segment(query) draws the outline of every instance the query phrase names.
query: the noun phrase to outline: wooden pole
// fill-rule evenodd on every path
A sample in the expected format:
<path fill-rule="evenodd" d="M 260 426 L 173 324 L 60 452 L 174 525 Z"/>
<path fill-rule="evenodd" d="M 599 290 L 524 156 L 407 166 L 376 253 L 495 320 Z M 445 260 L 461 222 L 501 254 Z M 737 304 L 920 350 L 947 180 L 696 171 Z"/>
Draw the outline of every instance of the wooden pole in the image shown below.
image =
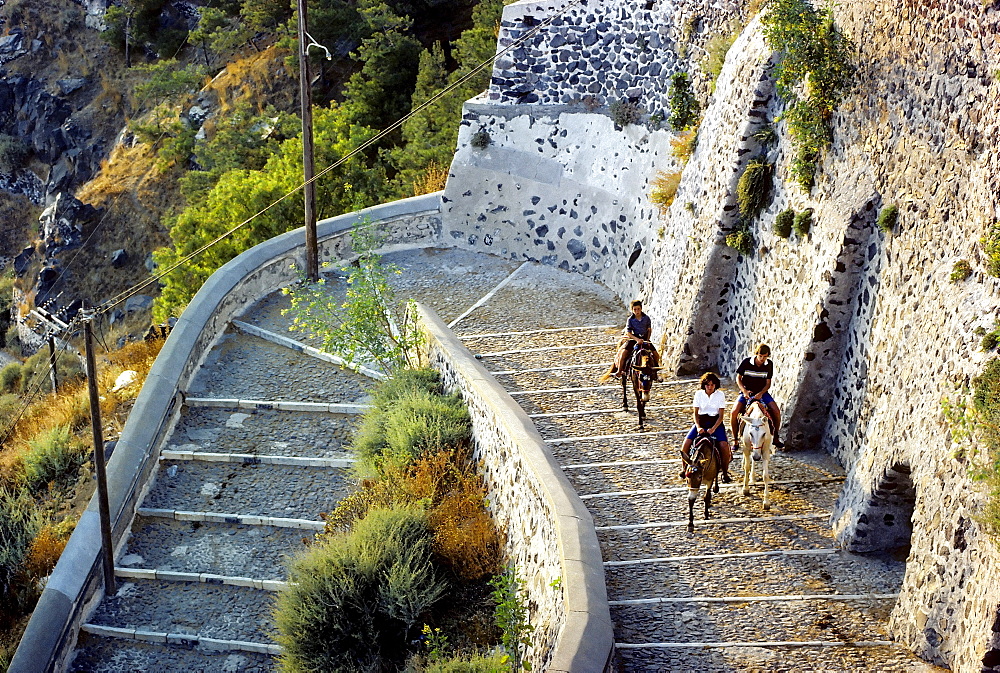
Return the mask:
<path fill-rule="evenodd" d="M 306 0 L 298 0 L 298 24 L 300 83 L 300 103 L 301 107 L 304 178 L 304 212 L 306 259 L 306 275 L 311 282 L 319 280 L 318 257 L 318 247 L 315 210 L 315 186 L 313 180 L 315 171 L 314 164 L 311 86 L 308 57 L 308 33 Z"/>
<path fill-rule="evenodd" d="M 58 390 L 57 385 L 58 380 L 57 375 L 57 364 L 55 343 L 55 339 L 53 335 L 49 335 L 48 338 L 49 353 L 51 386 L 53 395 L 56 395 Z"/>
<path fill-rule="evenodd" d="M 85 317 L 85 343 L 87 372 L 94 450 L 94 463 L 96 472 L 102 543 L 105 595 L 109 596 L 116 593 L 113 547 L 111 532 L 109 504 L 102 427 L 96 377 L 96 364 L 93 346 L 92 323 L 93 315 Z"/>

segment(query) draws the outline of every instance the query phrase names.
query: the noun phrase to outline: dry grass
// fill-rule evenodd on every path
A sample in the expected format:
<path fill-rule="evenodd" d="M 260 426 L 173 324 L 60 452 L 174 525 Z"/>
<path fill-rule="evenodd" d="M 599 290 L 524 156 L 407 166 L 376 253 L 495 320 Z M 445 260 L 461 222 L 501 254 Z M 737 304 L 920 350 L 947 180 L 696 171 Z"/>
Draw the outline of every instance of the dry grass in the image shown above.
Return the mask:
<path fill-rule="evenodd" d="M 418 196 L 443 190 L 445 186 L 449 171 L 447 167 L 442 167 L 435 162 L 433 162 L 423 170 L 425 171 L 413 182 L 413 195 Z"/>
<path fill-rule="evenodd" d="M 682 172 L 666 172 L 660 171 L 654 179 L 652 183 L 652 189 L 650 193 L 650 199 L 659 209 L 663 213 L 671 206 L 674 201 L 681 177 Z"/>
<path fill-rule="evenodd" d="M 686 162 L 691 158 L 696 147 L 698 138 L 698 131 L 697 126 L 680 133 L 675 138 L 671 139 L 671 153 L 674 157 Z"/>
<path fill-rule="evenodd" d="M 262 112 L 264 103 L 269 103 L 280 109 L 294 109 L 297 99 L 297 72 L 291 72 L 285 64 L 285 57 L 289 55 L 287 50 L 273 45 L 259 52 L 255 52 L 231 62 L 204 88 L 216 95 L 221 114 L 226 114 L 240 101 L 251 101 L 256 107 L 256 112 Z"/>

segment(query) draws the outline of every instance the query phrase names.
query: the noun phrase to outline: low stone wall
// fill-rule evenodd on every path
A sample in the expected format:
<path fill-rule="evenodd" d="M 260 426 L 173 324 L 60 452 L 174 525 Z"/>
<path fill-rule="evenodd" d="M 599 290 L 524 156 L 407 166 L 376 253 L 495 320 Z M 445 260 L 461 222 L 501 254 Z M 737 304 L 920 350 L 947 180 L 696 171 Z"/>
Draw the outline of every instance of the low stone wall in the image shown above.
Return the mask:
<path fill-rule="evenodd" d="M 147 481 L 159 455 L 160 443 L 180 415 L 184 391 L 232 319 L 269 293 L 295 281 L 304 265 L 304 229 L 298 229 L 271 239 L 239 255 L 213 274 L 199 291 L 175 325 L 149 373 L 107 467 L 112 533 L 116 550 L 124 544 Z M 72 653 L 80 626 L 103 594 L 98 506 L 95 497 L 80 520 L 46 586 L 9 668 L 12 672 L 31 673 L 63 670 Z M 317 223 L 321 261 L 351 259 L 350 230 L 355 223 L 365 219 L 382 223 L 388 234 L 387 247 L 437 241 L 440 229 L 440 192 L 386 204 Z"/>
<path fill-rule="evenodd" d="M 551 455 L 540 434 L 526 414 L 433 312 L 422 306 L 418 307 L 420 324 L 426 337 L 425 354 L 431 366 L 440 371 L 447 389 L 461 392 L 472 418 L 475 452 L 487 485 L 490 508 L 498 524 L 507 532 L 507 555 L 527 584 L 534 645 L 529 655 L 534 671 L 600 673 L 609 665 L 614 639 L 606 591 L 602 557 L 591 515 Z"/>

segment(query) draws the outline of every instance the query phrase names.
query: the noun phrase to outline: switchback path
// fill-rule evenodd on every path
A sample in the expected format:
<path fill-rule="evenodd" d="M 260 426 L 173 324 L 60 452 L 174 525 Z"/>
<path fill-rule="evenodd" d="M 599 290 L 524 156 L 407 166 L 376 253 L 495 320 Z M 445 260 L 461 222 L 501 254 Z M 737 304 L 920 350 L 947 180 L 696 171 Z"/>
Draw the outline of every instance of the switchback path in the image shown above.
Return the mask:
<path fill-rule="evenodd" d="M 688 422 L 693 383 L 682 378 L 654 386 L 647 433 L 636 435 L 634 415 L 620 412 L 620 388 L 595 384 L 610 357 L 625 310 L 611 292 L 581 277 L 553 269 L 454 250 L 415 249 L 387 256 L 405 271 L 394 280 L 400 293 L 432 306 L 455 330 L 531 416 L 594 516 L 602 546 L 621 671 L 920 671 L 917 659 L 887 641 L 884 625 L 902 576 L 903 563 L 837 552 L 826 521 L 844 475 L 829 459 L 819 455 L 779 454 L 775 462 L 772 512 L 762 515 L 759 493 L 745 498 L 733 487 L 724 487 L 715 500 L 713 522 L 697 521 L 694 535 L 686 533 L 686 492 L 677 476 L 675 451 Z M 105 599 L 87 621 L 71 671 L 187 670 L 192 671 L 271 671 L 277 654 L 271 618 L 274 593 L 286 580 L 286 562 L 322 524 L 320 517 L 351 489 L 345 444 L 374 381 L 309 354 L 309 336 L 288 332 L 287 299 L 278 293 L 261 300 L 234 324 L 195 378 L 181 418 L 160 457 L 160 466 L 117 564 L 119 592 Z M 330 282 L 331 292 L 343 292 L 343 283 Z"/>

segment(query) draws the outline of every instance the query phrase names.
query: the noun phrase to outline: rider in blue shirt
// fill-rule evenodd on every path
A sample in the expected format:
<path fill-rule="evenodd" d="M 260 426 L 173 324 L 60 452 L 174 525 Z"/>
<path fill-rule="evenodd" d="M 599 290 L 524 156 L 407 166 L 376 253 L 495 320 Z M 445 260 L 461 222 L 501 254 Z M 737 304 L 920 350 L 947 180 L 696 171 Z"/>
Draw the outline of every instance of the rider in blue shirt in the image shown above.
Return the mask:
<path fill-rule="evenodd" d="M 649 341 L 651 337 L 651 321 L 648 315 L 644 314 L 642 310 L 642 301 L 635 300 L 631 302 L 632 315 L 628 319 L 626 327 L 626 339 L 618 353 L 611 373 L 618 377 L 623 368 L 626 357 L 630 356 L 637 344 L 641 344 Z M 658 366 L 659 362 L 655 348 L 652 348 L 654 361 L 654 366 Z"/>

